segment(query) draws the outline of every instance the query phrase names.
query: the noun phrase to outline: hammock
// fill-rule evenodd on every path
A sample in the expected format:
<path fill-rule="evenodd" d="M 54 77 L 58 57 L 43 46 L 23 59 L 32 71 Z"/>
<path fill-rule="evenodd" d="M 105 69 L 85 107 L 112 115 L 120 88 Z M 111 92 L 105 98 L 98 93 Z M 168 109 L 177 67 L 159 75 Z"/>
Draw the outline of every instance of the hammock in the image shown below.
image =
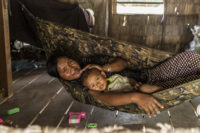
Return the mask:
<path fill-rule="evenodd" d="M 140 46 L 136 44 L 132 44 L 125 42 L 118 41 L 107 37 L 104 37 L 84 32 L 74 29 L 43 20 L 35 16 L 25 8 L 24 13 L 30 25 L 36 34 L 46 52 L 47 58 L 55 52 L 64 53 L 67 55 L 74 56 L 79 57 L 77 58 L 85 57 L 96 54 L 107 55 L 111 56 L 116 57 L 116 56 L 124 58 L 128 61 L 128 67 L 132 69 L 140 69 L 152 67 L 172 56 L 174 54 L 166 52 L 145 47 Z M 189 100 L 195 97 L 200 95 L 200 79 L 198 79 L 187 83 L 152 94 L 161 104 L 165 107 L 164 110 Z M 76 100 L 82 103 L 94 105 L 105 109 L 114 110 L 136 114 L 144 113 L 144 110 L 140 108 L 134 103 L 120 106 L 112 106 L 91 95 L 87 91 L 82 89 L 81 85 L 76 84 L 72 84 L 71 82 L 60 79 L 60 80 L 65 87 L 68 93 Z"/>

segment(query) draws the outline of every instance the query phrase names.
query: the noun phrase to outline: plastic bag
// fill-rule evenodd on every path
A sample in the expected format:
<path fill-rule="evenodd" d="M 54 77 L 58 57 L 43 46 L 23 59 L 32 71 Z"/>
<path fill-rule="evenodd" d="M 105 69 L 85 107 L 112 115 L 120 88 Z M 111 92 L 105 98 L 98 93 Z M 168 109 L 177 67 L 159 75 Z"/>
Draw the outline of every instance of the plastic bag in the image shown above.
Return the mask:
<path fill-rule="evenodd" d="M 192 33 L 194 36 L 193 40 L 190 42 L 190 49 L 188 50 L 193 51 L 195 51 L 199 53 L 200 53 L 200 25 L 195 25 L 193 29 L 191 28 Z"/>

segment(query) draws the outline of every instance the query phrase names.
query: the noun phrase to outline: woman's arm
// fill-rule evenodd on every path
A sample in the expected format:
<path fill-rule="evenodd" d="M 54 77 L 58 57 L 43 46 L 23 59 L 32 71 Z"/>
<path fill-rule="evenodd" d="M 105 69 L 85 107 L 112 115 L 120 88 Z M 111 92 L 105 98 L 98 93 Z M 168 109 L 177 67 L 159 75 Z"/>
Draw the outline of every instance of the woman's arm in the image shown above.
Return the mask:
<path fill-rule="evenodd" d="M 155 116 L 157 114 L 155 113 L 160 113 L 159 108 L 163 108 L 163 107 L 155 98 L 150 95 L 145 94 L 137 92 L 127 93 L 104 93 L 93 91 L 89 91 L 89 93 L 105 102 L 106 103 L 115 106 L 123 105 L 133 103 L 135 103 L 140 107 L 145 110 L 145 111 L 150 118 L 151 114 Z"/>
<path fill-rule="evenodd" d="M 127 62 L 124 60 L 120 58 L 110 58 L 109 61 L 109 63 L 104 65 L 103 68 L 104 71 L 107 72 L 117 72 L 121 71 L 127 67 Z"/>

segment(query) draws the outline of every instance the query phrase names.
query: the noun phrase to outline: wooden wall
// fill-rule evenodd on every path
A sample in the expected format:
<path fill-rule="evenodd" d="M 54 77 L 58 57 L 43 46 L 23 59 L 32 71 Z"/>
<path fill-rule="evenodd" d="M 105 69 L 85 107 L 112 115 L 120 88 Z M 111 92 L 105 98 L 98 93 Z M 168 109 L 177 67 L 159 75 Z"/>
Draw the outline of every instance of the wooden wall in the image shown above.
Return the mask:
<path fill-rule="evenodd" d="M 88 7 L 92 8 L 95 12 L 95 26 L 92 31 L 93 33 L 101 35 L 107 35 L 116 39 L 131 42 L 138 43 L 150 47 L 164 50 L 174 52 L 178 52 L 182 51 L 188 47 L 190 42 L 193 38 L 190 28 L 195 25 L 200 24 L 200 0 L 165 0 L 165 9 L 164 20 L 165 21 L 161 22 L 163 15 L 124 15 L 112 14 L 112 4 L 111 6 L 113 0 L 69 0 L 72 1 L 76 1 L 83 4 L 86 3 L 90 3 Z M 68 0 L 59 0 L 62 1 L 70 1 Z M 175 13 L 175 8 L 178 10 Z M 123 26 L 124 22 L 127 25 Z"/>
<path fill-rule="evenodd" d="M 200 25 L 200 1 L 198 0 L 197 1 L 199 2 L 196 2 L 196 6 L 195 9 L 196 7 L 196 12 L 198 15 L 198 25 Z"/>
<path fill-rule="evenodd" d="M 95 21 L 95 25 L 92 31 L 92 33 L 98 34 L 101 35 L 107 35 L 108 33 L 108 27 L 109 23 L 108 19 L 109 13 L 108 5 L 109 7 L 108 3 L 109 3 L 108 1 L 110 0 L 87 0 L 91 5 L 91 7 L 94 11 Z"/>
<path fill-rule="evenodd" d="M 163 23 L 162 20 L 163 15 L 129 15 L 123 16 L 125 15 L 112 14 L 110 18 L 109 32 L 109 36 L 122 40 L 139 43 L 146 46 L 160 49 L 173 52 L 178 52 L 182 51 L 186 48 L 193 37 L 190 31 L 190 27 L 194 25 L 199 23 L 199 18 L 198 14 L 200 13 L 199 9 L 200 1 L 198 0 L 165 0 L 165 10 L 164 19 Z M 126 26 L 123 26 L 124 20 L 126 21 Z M 178 10 L 175 12 L 175 8 Z"/>

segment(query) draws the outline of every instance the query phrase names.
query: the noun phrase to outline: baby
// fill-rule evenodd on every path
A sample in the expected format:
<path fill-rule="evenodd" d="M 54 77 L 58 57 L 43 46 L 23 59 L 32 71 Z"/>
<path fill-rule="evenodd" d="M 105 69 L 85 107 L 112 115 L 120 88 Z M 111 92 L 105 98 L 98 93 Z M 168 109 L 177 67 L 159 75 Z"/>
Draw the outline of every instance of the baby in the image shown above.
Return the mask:
<path fill-rule="evenodd" d="M 115 74 L 108 78 L 106 78 L 106 76 L 104 72 L 99 70 L 95 68 L 91 69 L 87 69 L 82 75 L 81 79 L 84 86 L 91 90 L 98 91 L 103 91 L 107 92 L 108 91 L 127 92 L 134 91 L 138 90 L 145 93 L 151 93 L 159 90 L 160 88 L 157 86 L 155 86 L 147 84 L 142 84 L 131 78 L 125 77 L 118 74 Z"/>

